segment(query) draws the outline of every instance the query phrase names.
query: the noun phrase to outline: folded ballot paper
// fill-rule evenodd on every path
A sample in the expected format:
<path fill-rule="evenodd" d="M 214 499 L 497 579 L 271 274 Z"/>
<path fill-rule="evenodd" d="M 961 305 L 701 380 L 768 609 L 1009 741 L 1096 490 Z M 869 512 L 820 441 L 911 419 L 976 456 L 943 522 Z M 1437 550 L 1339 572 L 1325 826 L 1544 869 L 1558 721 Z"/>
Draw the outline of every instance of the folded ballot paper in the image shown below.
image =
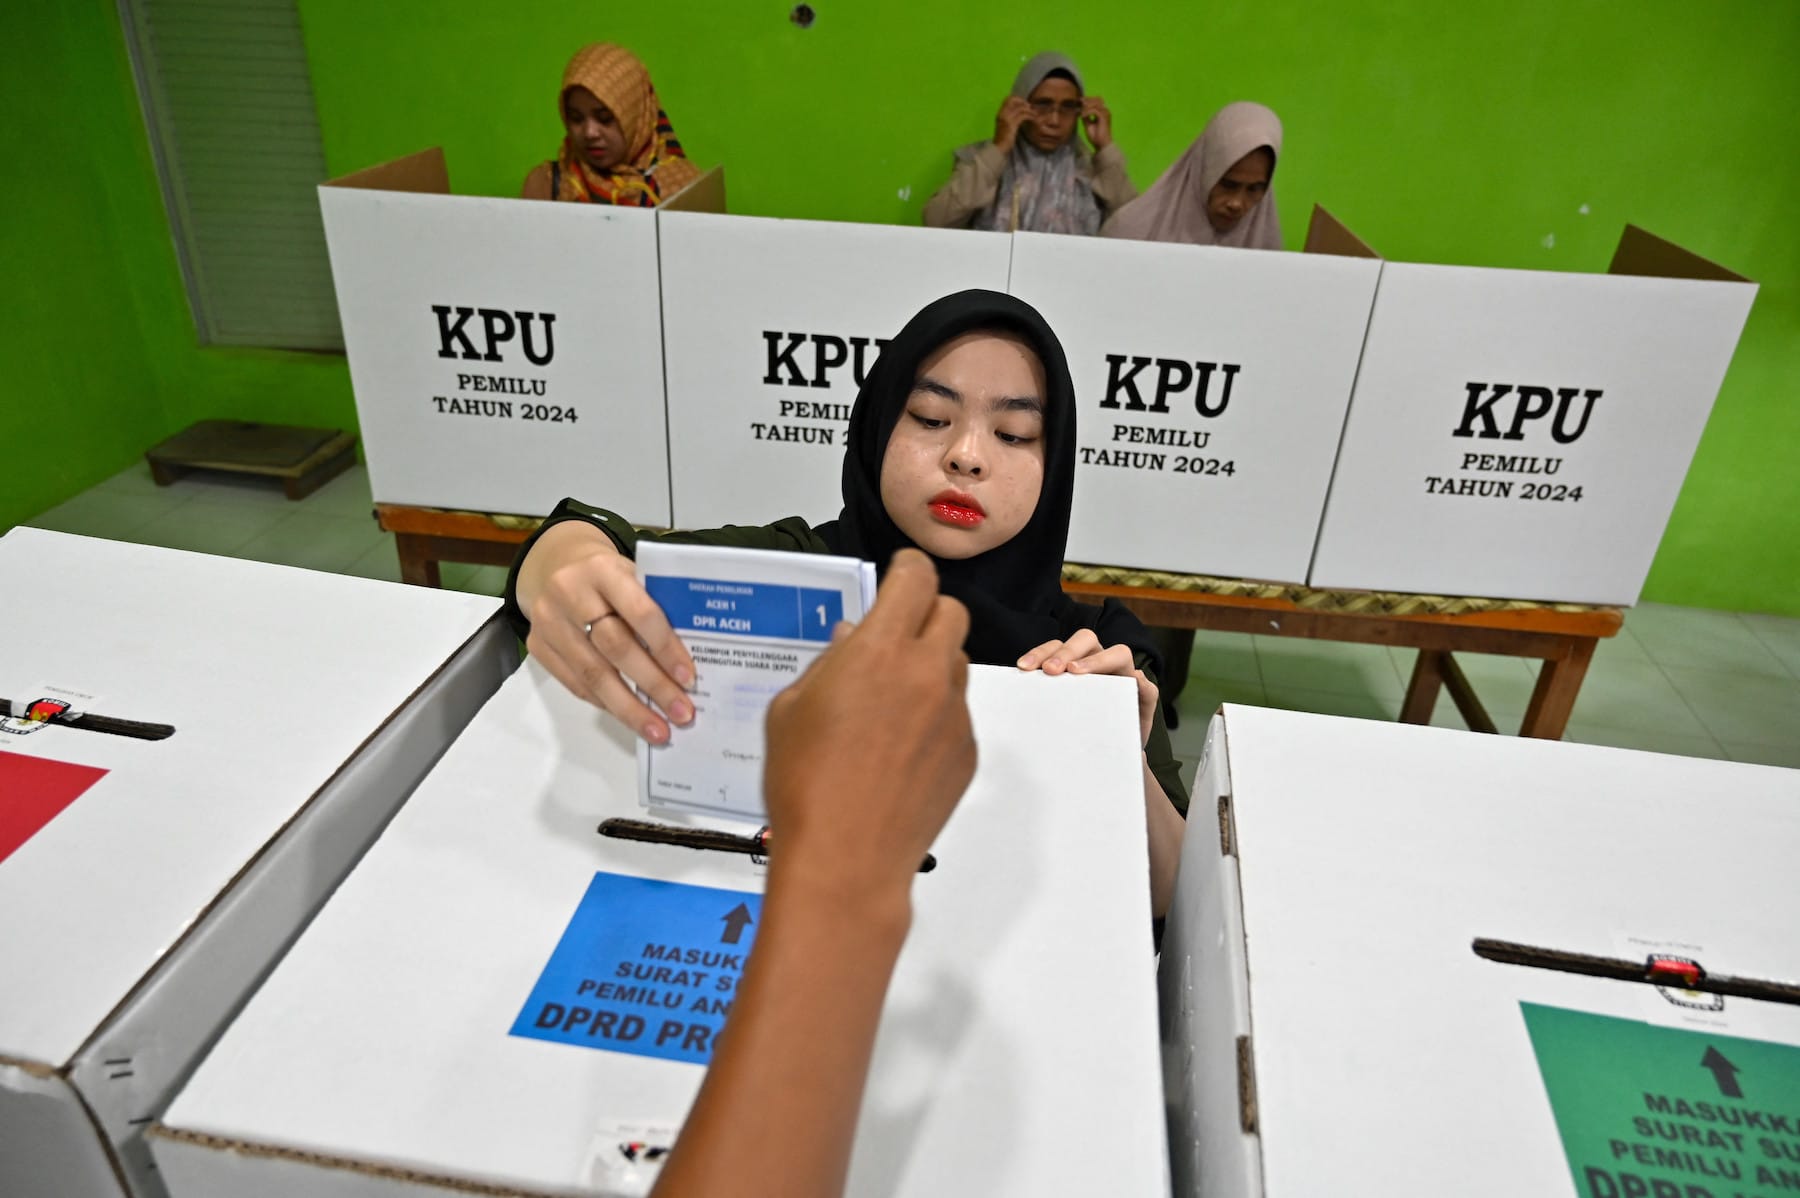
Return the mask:
<path fill-rule="evenodd" d="M 760 824 L 767 821 L 761 790 L 765 718 L 769 702 L 827 648 L 833 628 L 841 621 L 859 621 L 875 597 L 875 564 L 856 559 L 792 552 L 644 542 L 637 547 L 637 575 L 687 647 L 697 670 L 691 697 L 697 715 L 688 727 L 672 727 L 670 741 L 657 747 L 639 739 L 637 751 L 640 796 L 647 807 L 704 812 Z"/>

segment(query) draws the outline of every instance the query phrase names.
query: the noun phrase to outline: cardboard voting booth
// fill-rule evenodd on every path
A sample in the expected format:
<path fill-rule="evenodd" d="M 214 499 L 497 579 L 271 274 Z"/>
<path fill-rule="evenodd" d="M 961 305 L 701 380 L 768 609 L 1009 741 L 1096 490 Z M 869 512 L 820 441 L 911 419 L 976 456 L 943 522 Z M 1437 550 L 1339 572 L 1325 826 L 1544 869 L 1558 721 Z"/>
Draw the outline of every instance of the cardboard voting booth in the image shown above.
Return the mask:
<path fill-rule="evenodd" d="M 1294 582 L 1305 581 L 1381 264 L 1378 260 L 1021 233 L 1015 235 L 1010 291 L 1036 306 L 1056 331 L 1067 353 L 1079 406 L 1077 484 L 1067 555 L 1076 561 Z"/>
<path fill-rule="evenodd" d="M 528 661 L 470 726 L 221 1041 L 154 1133 L 158 1161 L 178 1198 L 467 1192 L 543 1195 L 606 1194 L 625 1125 L 681 1122 L 757 929 L 764 872 L 748 858 L 597 837 L 602 818 L 637 815 L 632 744 Z M 914 886 L 915 918 L 886 1002 L 851 1166 L 850 1195 L 1164 1194 L 1166 1190 L 1140 767 L 1128 680 L 1053 678 L 977 666 L 969 678 L 980 770 Z"/>
<path fill-rule="evenodd" d="M 1372 589 L 1628 605 L 1636 601 L 1754 298 L 1756 286 L 1636 230 L 1629 232 L 1609 275 L 1593 275 L 1391 263 L 1384 265 L 1309 582 L 1321 588 Z"/>
<path fill-rule="evenodd" d="M 1694 961 L 1710 975 L 1800 983 L 1793 861 L 1800 850 L 1800 771 L 1226 705 L 1210 729 L 1159 968 L 1175 1193 L 1266 1198 L 1457 1195 L 1473 1198 L 1774 1198 L 1800 1185 L 1800 1007 L 1690 989 L 1580 974 L 1569 954 L 1620 962 L 1630 971 L 1658 956 L 1677 977 Z M 1534 967 L 1476 955 L 1477 939 L 1509 942 L 1561 960 Z"/>
<path fill-rule="evenodd" d="M 431 150 L 322 185 L 319 194 L 373 496 L 378 503 L 542 515 L 566 494 L 590 494 L 600 487 L 633 496 L 633 516 L 657 524 L 668 520 L 667 451 L 657 295 L 656 212 L 646 209 L 450 195 L 441 151 Z M 715 170 L 684 191 L 723 202 L 722 180 Z"/>
<path fill-rule="evenodd" d="M 968 287 L 1005 291 L 1012 240 L 1005 234 L 673 212 L 659 216 L 673 521 L 679 528 L 764 523 L 797 514 L 817 523 L 837 516 L 841 506 L 841 471 L 848 417 L 859 387 L 886 342 L 926 303 Z M 594 499 L 619 508 L 628 492 L 609 483 Z M 625 513 L 641 523 L 652 518 L 635 508 Z"/>
<path fill-rule="evenodd" d="M 493 600 L 20 528 L 0 539 L 0 585 L 18 606 L 0 633 L 0 821 L 0 1175 L 6 1198 L 115 1198 L 161 1194 L 142 1135 L 228 1019 L 407 794 L 518 659 Z"/>

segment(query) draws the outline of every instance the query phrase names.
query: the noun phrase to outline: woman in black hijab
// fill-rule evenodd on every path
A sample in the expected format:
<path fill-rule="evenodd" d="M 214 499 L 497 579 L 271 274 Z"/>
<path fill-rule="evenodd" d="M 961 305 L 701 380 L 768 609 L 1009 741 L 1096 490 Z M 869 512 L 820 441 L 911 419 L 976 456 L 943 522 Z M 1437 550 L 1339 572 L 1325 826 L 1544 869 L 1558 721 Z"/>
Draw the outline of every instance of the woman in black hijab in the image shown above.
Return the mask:
<path fill-rule="evenodd" d="M 1061 344 L 1036 310 L 1014 296 L 968 290 L 928 304 L 883 350 L 858 395 L 849 423 L 839 518 L 814 528 L 795 516 L 768 526 L 665 533 L 660 540 L 835 554 L 873 561 L 882 570 L 900 547 L 918 546 L 934 558 L 944 592 L 963 602 L 972 617 L 965 648 L 973 662 L 1063 673 L 1116 673 L 1138 678 L 1154 909 L 1163 912 L 1172 883 L 1187 798 L 1155 697 L 1156 654 L 1144 625 L 1115 601 L 1096 609 L 1066 597 L 1060 579 L 1073 496 L 1077 406 Z M 630 560 L 639 534 L 615 514 L 566 499 L 522 550 L 506 589 L 506 610 L 534 656 L 574 694 L 600 706 L 656 744 L 694 716 L 684 690 L 693 680 L 691 659 L 637 580 Z M 649 696 L 655 708 L 638 701 L 633 683 Z"/>
<path fill-rule="evenodd" d="M 1097 628 L 1104 644 L 1127 643 L 1152 656 L 1151 642 L 1142 623 L 1115 602 L 1100 610 L 1075 603 L 1063 593 L 1060 579 L 1072 507 L 1076 451 L 1074 392 L 1062 347 L 1040 314 L 1023 300 L 997 292 L 970 290 L 928 304 L 882 351 L 860 392 L 850 418 L 842 480 L 843 508 L 838 519 L 816 529 L 833 553 L 875 561 L 882 569 L 897 549 L 916 543 L 901 531 L 882 500 L 882 467 L 894 432 L 904 416 L 921 367 L 933 353 L 966 333 L 1008 333 L 1026 345 L 1041 365 L 1044 384 L 1042 487 L 1027 525 L 1007 541 L 974 557 L 936 560 L 942 592 L 961 600 L 971 612 L 971 629 L 966 649 L 975 664 L 1010 664 L 1036 646 L 1052 640 L 1066 640 L 1082 627 Z"/>

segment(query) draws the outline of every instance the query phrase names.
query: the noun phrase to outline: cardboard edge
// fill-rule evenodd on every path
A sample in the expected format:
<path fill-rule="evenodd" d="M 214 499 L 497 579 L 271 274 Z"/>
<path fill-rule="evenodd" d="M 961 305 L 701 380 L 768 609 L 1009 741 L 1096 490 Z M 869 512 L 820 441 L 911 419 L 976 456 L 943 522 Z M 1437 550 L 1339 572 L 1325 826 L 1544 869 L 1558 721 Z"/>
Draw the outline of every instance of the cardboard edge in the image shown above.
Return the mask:
<path fill-rule="evenodd" d="M 43 1177 L 39 1170 L 55 1173 L 55 1193 L 76 1193 L 88 1198 L 125 1198 L 133 1193 L 120 1157 L 107 1136 L 98 1114 L 66 1072 L 39 1062 L 0 1056 L 0 1145 L 17 1135 L 29 1137 L 32 1146 L 28 1155 L 0 1152 L 0 1191 L 11 1194 Z"/>
<path fill-rule="evenodd" d="M 516 664 L 512 635 L 495 612 L 485 620 L 409 693 L 215 894 L 77 1049 L 65 1071 L 68 1083 L 91 1113 L 98 1137 L 123 1174 L 143 1185 L 152 1166 L 139 1134 L 152 1118 L 165 1112 L 218 1037 L 403 804 L 453 740 L 451 732 L 465 726 Z M 338 801 L 341 781 L 365 769 L 381 775 L 375 786 L 387 794 L 382 803 Z M 293 880 L 295 871 L 314 877 L 335 858 L 338 862 L 296 922 L 293 902 L 310 888 Z M 301 849 L 299 833 L 314 828 L 334 851 L 322 855 L 311 839 Z M 207 968 L 185 971 L 205 975 L 176 978 L 176 965 L 211 961 Z M 421 703 L 437 691 L 442 703 Z M 130 1072 L 112 1068 L 123 1057 Z"/>
<path fill-rule="evenodd" d="M 451 1193 L 486 1198 L 558 1198 L 548 1190 L 524 1190 L 351 1157 L 324 1154 L 260 1142 L 171 1128 L 159 1122 L 151 1125 L 145 1135 L 159 1163 L 176 1147 L 222 1154 L 251 1161 L 280 1162 L 304 1166 L 310 1169 L 340 1172 L 412 1186 L 425 1186 Z M 192 1174 L 185 1164 L 177 1168 L 172 1161 L 163 1166 L 164 1172 Z"/>
<path fill-rule="evenodd" d="M 1312 210 L 1302 252 L 1375 259 L 1379 260 L 1383 257 L 1324 207 L 1315 203 Z"/>
<path fill-rule="evenodd" d="M 497 615 L 486 621 L 398 704 L 344 759 L 247 860 L 231 878 L 224 882 L 178 937 L 168 946 L 139 980 L 120 1000 L 76 1051 L 71 1060 L 71 1066 L 91 1051 L 104 1032 L 167 967 L 242 881 L 257 868 L 285 836 L 319 803 L 320 799 L 333 785 L 425 690 L 457 660 L 475 639 L 496 622 Z"/>
<path fill-rule="evenodd" d="M 1257 1134 L 1259 1129 L 1252 1041 L 1250 1035 L 1239 1035 L 1236 1039 L 1236 1069 L 1240 1108 L 1239 1115 L 1239 1129 L 1249 1136 Z"/>
<path fill-rule="evenodd" d="M 1321 548 L 1325 542 L 1338 473 L 1343 461 L 1348 429 L 1353 415 L 1363 367 L 1368 355 L 1368 345 L 1381 295 L 1381 286 L 1388 266 L 1385 261 L 1380 259 L 1371 293 L 1355 369 L 1352 373 L 1349 394 L 1345 403 L 1343 417 L 1337 432 L 1337 448 L 1333 455 L 1317 523 L 1314 528 L 1312 550 L 1308 556 L 1303 584 L 1310 587 L 1316 586 L 1314 580 Z"/>
<path fill-rule="evenodd" d="M 320 187 L 364 189 L 429 194 L 450 194 L 446 160 L 441 147 L 431 147 L 424 150 L 327 180 Z"/>
<path fill-rule="evenodd" d="M 5 1054 L 0 1054 L 0 1069 L 16 1069 L 38 1080 L 49 1080 L 63 1075 L 64 1069 L 26 1058 L 15 1057 Z M 0 1090 L 5 1087 L 0 1082 Z"/>
<path fill-rule="evenodd" d="M 1254 1099 L 1248 965 L 1244 936 L 1228 743 L 1227 706 L 1212 717 L 1193 793 L 1216 798 L 1219 821 L 1190 817 L 1157 973 L 1169 1156 L 1175 1193 L 1263 1194 L 1259 1120 Z"/>
<path fill-rule="evenodd" d="M 1751 279 L 1656 235 L 1634 224 L 1626 223 L 1606 274 L 1747 283 L 1755 283 Z"/>
<path fill-rule="evenodd" d="M 658 213 L 654 226 L 658 328 L 658 360 L 661 384 L 665 488 L 663 494 L 666 514 L 670 525 L 674 526 L 675 507 L 674 502 L 676 469 L 674 459 L 673 413 L 671 404 L 668 341 L 669 312 L 666 292 L 662 214 L 669 209 L 666 204 Z"/>
<path fill-rule="evenodd" d="M 706 212 L 723 214 L 728 211 L 725 172 L 723 165 L 710 168 L 674 194 L 665 199 L 659 207 L 658 211 L 675 211 Z"/>

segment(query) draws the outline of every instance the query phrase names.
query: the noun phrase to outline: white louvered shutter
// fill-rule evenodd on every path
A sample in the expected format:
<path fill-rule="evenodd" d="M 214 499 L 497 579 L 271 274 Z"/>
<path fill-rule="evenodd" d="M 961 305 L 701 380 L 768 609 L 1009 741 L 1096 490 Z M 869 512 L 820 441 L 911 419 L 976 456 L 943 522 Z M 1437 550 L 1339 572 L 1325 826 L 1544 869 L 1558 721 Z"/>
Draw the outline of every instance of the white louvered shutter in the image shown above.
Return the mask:
<path fill-rule="evenodd" d="M 200 342 L 213 345 L 342 350 L 342 341 L 315 187 L 325 179 L 324 157 L 295 0 L 120 0 L 120 11 Z"/>

